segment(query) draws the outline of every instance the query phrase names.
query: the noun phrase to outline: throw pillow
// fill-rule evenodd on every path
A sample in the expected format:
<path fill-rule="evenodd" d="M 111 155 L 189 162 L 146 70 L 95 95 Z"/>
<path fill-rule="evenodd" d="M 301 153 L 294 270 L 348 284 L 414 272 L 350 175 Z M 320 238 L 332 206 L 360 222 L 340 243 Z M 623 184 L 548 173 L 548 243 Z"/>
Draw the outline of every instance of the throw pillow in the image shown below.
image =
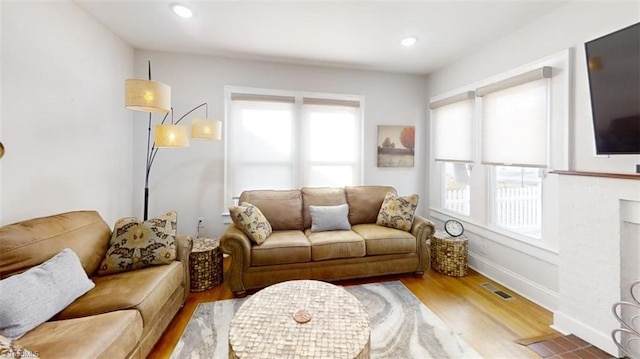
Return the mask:
<path fill-rule="evenodd" d="M 258 207 L 246 202 L 242 202 L 239 206 L 233 206 L 229 208 L 232 220 L 238 228 L 257 244 L 262 244 L 272 232 L 272 228 L 269 222 Z"/>
<path fill-rule="evenodd" d="M 25 358 L 34 359 L 38 359 L 39 357 L 38 353 L 30 351 L 15 344 L 9 339 L 0 335 L 0 359 L 27 359 Z"/>
<path fill-rule="evenodd" d="M 48 320 L 72 303 L 73 301 L 93 288 L 95 284 L 88 278 L 77 255 L 73 250 L 66 248 L 50 259 L 37 266 L 33 267 L 22 273 L 0 280 L 0 334 L 11 339 L 16 339 Z"/>
<path fill-rule="evenodd" d="M 349 209 L 348 204 L 341 204 L 343 205 L 329 206 L 320 206 L 310 205 L 309 209 L 312 222 L 311 229 L 312 232 L 316 232 L 336 230 L 348 230 L 352 228 L 348 220 L 348 213 Z"/>
<path fill-rule="evenodd" d="M 177 213 L 173 210 L 163 215 L 146 221 L 142 221 L 133 217 L 121 218 L 115 224 L 110 242 L 110 246 L 99 268 L 98 275 L 105 275 L 139 269 L 154 265 L 168 264 L 176 259 L 176 248 L 175 239 L 177 232 Z"/>
<path fill-rule="evenodd" d="M 379 212 L 376 222 L 376 224 L 392 228 L 408 231 L 411 229 L 414 215 L 420 197 L 416 194 L 404 197 L 399 197 L 395 194 L 389 191 L 386 195 Z"/>

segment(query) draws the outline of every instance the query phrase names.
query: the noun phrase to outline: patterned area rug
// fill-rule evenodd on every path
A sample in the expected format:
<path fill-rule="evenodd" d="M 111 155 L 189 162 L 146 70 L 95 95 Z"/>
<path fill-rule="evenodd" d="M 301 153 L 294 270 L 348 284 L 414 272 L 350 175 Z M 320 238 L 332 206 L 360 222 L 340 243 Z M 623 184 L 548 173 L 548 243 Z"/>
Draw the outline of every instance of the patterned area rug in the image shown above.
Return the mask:
<path fill-rule="evenodd" d="M 469 345 L 460 338 L 423 304 L 399 281 L 344 287 L 347 291 L 354 295 L 363 305 L 370 319 L 371 325 L 371 358 L 457 358 L 482 358 Z M 171 357 L 176 359 L 189 358 L 193 359 L 200 358 L 228 358 L 228 336 L 229 324 L 235 312 L 239 308 L 246 298 L 203 303 L 198 305 Z"/>

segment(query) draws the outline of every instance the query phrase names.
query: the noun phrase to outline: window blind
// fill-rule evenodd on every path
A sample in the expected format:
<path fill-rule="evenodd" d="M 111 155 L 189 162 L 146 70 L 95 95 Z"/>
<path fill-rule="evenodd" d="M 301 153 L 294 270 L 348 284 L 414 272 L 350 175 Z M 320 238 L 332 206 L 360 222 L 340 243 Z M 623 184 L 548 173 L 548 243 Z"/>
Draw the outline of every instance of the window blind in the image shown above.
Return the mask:
<path fill-rule="evenodd" d="M 255 94 L 240 92 L 231 92 L 227 102 L 227 123 L 226 182 L 226 206 L 233 205 L 232 198 L 237 197 L 245 190 L 264 189 L 287 189 L 307 186 L 324 187 L 338 187 L 361 184 L 362 162 L 362 102 L 351 96 L 340 99 L 330 95 L 326 97 L 305 97 L 300 94 L 284 95 Z"/>
<path fill-rule="evenodd" d="M 432 126 L 434 145 L 434 159 L 437 161 L 456 162 L 473 162 L 473 124 L 474 102 L 475 93 L 472 91 L 463 93 L 433 102 L 429 105 L 432 110 Z"/>
<path fill-rule="evenodd" d="M 295 188 L 294 146 L 295 142 L 294 103 L 279 101 L 265 101 L 262 97 L 259 101 L 242 100 L 230 102 L 228 110 L 227 131 L 228 145 L 227 158 L 227 206 L 232 205 L 231 198 L 239 196 L 243 190 L 266 189 L 280 189 Z"/>
<path fill-rule="evenodd" d="M 476 92 L 482 99 L 482 164 L 497 165 L 546 168 L 547 166 L 549 108 L 548 79 L 551 75 L 551 67 L 543 67 L 512 78 L 480 88 Z"/>

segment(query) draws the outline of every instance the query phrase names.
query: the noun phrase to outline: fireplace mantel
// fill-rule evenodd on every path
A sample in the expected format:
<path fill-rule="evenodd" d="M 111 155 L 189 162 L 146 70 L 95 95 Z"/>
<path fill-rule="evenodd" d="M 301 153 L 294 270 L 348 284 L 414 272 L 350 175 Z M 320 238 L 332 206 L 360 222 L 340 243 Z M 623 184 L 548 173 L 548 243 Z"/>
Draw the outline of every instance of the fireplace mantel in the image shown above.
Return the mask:
<path fill-rule="evenodd" d="M 597 172 L 575 171 L 555 170 L 550 172 L 551 174 L 566 175 L 578 176 L 599 177 L 608 178 L 623 179 L 640 180 L 640 174 L 626 173 L 619 173 Z"/>

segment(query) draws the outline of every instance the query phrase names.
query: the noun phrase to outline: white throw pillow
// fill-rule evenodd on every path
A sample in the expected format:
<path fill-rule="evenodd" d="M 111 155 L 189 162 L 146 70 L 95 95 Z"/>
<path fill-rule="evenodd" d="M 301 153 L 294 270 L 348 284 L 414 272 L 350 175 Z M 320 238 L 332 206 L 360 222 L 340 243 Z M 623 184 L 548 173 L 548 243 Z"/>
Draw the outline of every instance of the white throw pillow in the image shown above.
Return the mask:
<path fill-rule="evenodd" d="M 344 205 L 328 206 L 318 206 L 310 205 L 309 208 L 312 222 L 311 231 L 316 232 L 336 230 L 350 230 L 351 226 L 348 220 L 348 210 L 349 212 L 348 204 L 342 204 Z"/>
<path fill-rule="evenodd" d="M 95 284 L 88 278 L 76 253 L 70 249 L 66 248 L 47 261 L 24 272 L 7 278 L 0 281 L 0 335 L 13 339 L 19 338 L 29 331 L 48 320 L 65 308 L 76 299 L 93 288 Z"/>

